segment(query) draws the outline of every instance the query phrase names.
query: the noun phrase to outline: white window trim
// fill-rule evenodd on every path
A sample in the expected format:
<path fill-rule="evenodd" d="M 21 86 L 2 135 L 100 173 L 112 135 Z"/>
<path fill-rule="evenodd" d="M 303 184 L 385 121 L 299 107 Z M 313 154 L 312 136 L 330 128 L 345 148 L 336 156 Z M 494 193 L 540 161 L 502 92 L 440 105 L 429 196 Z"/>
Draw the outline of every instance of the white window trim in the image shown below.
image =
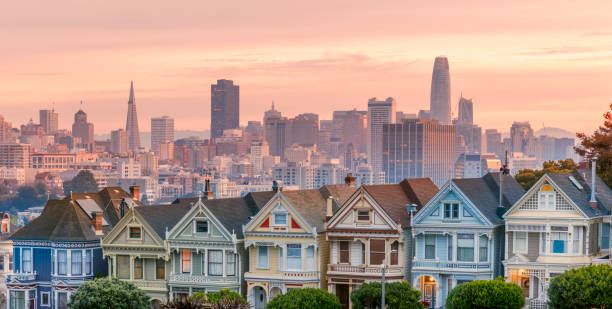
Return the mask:
<path fill-rule="evenodd" d="M 462 204 L 460 201 L 452 200 L 444 200 L 440 202 L 442 203 L 441 207 L 442 208 L 441 215 L 443 220 L 448 221 L 458 221 L 462 220 L 463 217 L 462 212 L 463 209 Z M 450 204 L 450 217 L 446 217 L 445 214 L 445 204 Z M 458 206 L 457 213 L 457 217 L 453 219 L 453 204 L 457 204 Z"/>
<path fill-rule="evenodd" d="M 568 231 L 551 231 L 550 233 L 550 237 L 548 237 L 549 247 L 548 245 L 549 250 L 548 254 L 554 256 L 566 256 L 577 255 L 572 252 L 573 248 L 570 248 L 571 245 L 573 240 L 570 236 L 569 234 L 571 233 L 568 228 Z M 562 253 L 554 253 L 553 250 L 553 241 L 552 237 L 553 233 L 563 233 L 567 234 L 567 240 L 565 240 L 566 246 L 565 244 L 565 248 L 566 252 Z"/>
<path fill-rule="evenodd" d="M 434 257 L 433 259 L 429 258 L 426 257 L 426 248 L 427 244 L 426 241 L 426 237 L 428 234 L 423 234 L 423 254 L 424 252 L 423 258 L 424 260 L 431 261 L 438 260 L 438 252 L 437 239 L 437 235 L 435 234 L 430 234 L 429 235 L 434 237 Z"/>
<path fill-rule="evenodd" d="M 210 233 L 211 228 L 210 221 L 206 219 L 197 219 L 193 221 L 193 230 L 195 235 L 204 235 L 208 236 Z M 207 232 L 197 232 L 197 223 L 200 222 L 207 222 Z"/>
<path fill-rule="evenodd" d="M 50 306 L 51 301 L 50 296 L 50 292 L 42 292 L 40 293 L 41 295 L 41 306 Z M 44 299 L 43 295 L 47 295 L 47 303 L 44 303 L 43 300 Z"/>
<path fill-rule="evenodd" d="M 287 248 L 286 252 L 285 253 L 287 262 L 285 266 L 286 270 L 291 271 L 302 271 L 304 262 L 304 254 L 303 249 L 304 251 L 304 246 L 300 243 L 296 244 L 287 244 L 286 248 Z M 300 260 L 299 267 L 297 268 L 289 268 L 289 252 L 288 245 L 298 245 L 300 246 L 299 251 L 300 249 L 300 257 L 299 255 Z"/>
<path fill-rule="evenodd" d="M 528 232 L 518 231 L 514 231 L 513 234 L 513 253 L 518 254 L 516 253 L 524 254 L 528 254 L 529 242 Z M 525 233 L 525 250 L 519 250 L 518 246 L 516 245 L 517 243 L 516 238 L 517 240 L 517 233 Z"/>
<path fill-rule="evenodd" d="M 372 211 L 368 208 L 356 208 L 355 217 L 355 222 L 360 223 L 368 223 L 373 222 L 372 217 Z M 359 213 L 360 211 L 364 212 L 367 211 L 368 213 L 368 220 L 359 220 Z"/>
<path fill-rule="evenodd" d="M 28 273 L 33 273 L 33 248 L 29 247 L 30 248 L 21 248 L 20 257 L 21 261 L 21 273 L 26 273 L 24 270 L 24 258 L 23 260 L 24 255 L 23 252 L 27 250 L 29 250 L 30 254 L 30 269 Z"/>
<path fill-rule="evenodd" d="M 259 247 L 255 247 L 257 251 L 257 254 L 256 269 L 269 269 L 270 267 L 270 247 L 266 246 L 257 246 Z M 263 248 L 261 247 L 265 247 L 267 252 L 266 259 L 266 265 L 261 265 L 260 261 L 264 260 L 261 257 L 260 252 L 260 248 Z"/>
<path fill-rule="evenodd" d="M 490 259 L 490 249 L 491 251 L 490 244 L 490 238 L 488 235 L 484 234 L 480 235 L 476 235 L 478 236 L 478 263 L 488 263 Z M 486 237 L 486 242 L 485 240 L 487 250 L 486 259 L 487 260 L 481 261 L 480 259 L 481 237 L 484 237 L 482 236 Z"/>
<path fill-rule="evenodd" d="M 272 213 L 273 223 L 272 225 L 275 226 L 288 226 L 289 224 L 289 216 L 288 212 L 280 211 L 278 212 L 276 212 Z M 280 224 L 276 223 L 276 215 L 285 215 L 285 217 L 286 219 L 284 224 Z"/>

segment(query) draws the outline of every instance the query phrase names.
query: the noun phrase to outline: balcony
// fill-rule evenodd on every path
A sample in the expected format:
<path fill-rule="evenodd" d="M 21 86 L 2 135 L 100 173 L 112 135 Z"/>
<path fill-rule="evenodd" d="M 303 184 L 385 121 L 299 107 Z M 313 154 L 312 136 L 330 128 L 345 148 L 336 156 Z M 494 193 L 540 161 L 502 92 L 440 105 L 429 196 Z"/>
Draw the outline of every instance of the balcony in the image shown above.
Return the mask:
<path fill-rule="evenodd" d="M 166 291 L 167 289 L 167 285 L 165 280 L 157 280 L 153 281 L 145 280 L 134 280 L 132 281 L 127 281 L 131 283 L 132 283 L 138 287 L 139 288 L 147 290 L 161 290 Z"/>
<path fill-rule="evenodd" d="M 314 280 L 318 279 L 319 275 L 319 271 L 283 271 L 282 274 L 283 279 L 288 280 Z"/>
<path fill-rule="evenodd" d="M 426 269 L 465 271 L 479 272 L 486 271 L 491 271 L 491 266 L 488 262 L 486 263 L 464 262 L 448 262 L 426 261 L 413 261 L 413 270 Z"/>
<path fill-rule="evenodd" d="M 177 283 L 181 284 L 183 283 L 200 284 L 221 283 L 228 284 L 226 283 L 233 284 L 239 284 L 238 276 L 229 276 L 225 277 L 221 276 L 210 276 L 186 274 L 171 274 L 169 277 L 169 283 Z"/>
<path fill-rule="evenodd" d="M 285 270 L 278 272 L 248 272 L 244 274 L 245 279 L 254 280 L 262 279 L 271 280 L 299 281 L 319 281 L 319 271 L 289 271 Z"/>
<path fill-rule="evenodd" d="M 360 274 L 366 276 L 382 276 L 382 270 L 380 265 L 353 265 L 333 264 L 329 264 L 328 267 L 328 275 L 339 274 L 353 274 L 351 275 Z M 386 266 L 385 269 L 385 276 L 393 276 L 404 275 L 404 266 Z"/>
<path fill-rule="evenodd" d="M 33 273 L 15 273 L 9 274 L 7 275 L 8 279 L 7 280 L 9 283 L 13 281 L 24 282 L 31 281 L 35 281 L 37 277 L 37 274 L 35 270 Z"/>

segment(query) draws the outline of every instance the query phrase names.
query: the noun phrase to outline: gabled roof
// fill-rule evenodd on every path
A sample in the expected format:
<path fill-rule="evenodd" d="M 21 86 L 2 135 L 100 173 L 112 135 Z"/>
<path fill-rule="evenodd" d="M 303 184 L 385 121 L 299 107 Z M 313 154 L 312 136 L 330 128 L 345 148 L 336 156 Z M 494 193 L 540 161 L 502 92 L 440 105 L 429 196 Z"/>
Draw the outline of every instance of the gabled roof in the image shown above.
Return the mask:
<path fill-rule="evenodd" d="M 499 173 L 489 173 L 481 178 L 457 179 L 450 180 L 490 222 L 495 225 L 503 223 L 503 219 L 498 215 L 497 210 L 499 203 Z M 516 181 L 511 175 L 504 175 L 503 184 L 503 205 L 506 210 L 510 208 L 514 203 L 520 199 L 524 193 L 524 189 Z"/>
<path fill-rule="evenodd" d="M 581 209 L 581 211 L 589 217 L 596 217 L 604 215 L 608 215 L 611 213 L 612 201 L 610 198 L 612 195 L 611 189 L 598 177 L 596 177 L 596 199 L 598 204 L 597 210 L 593 209 L 589 204 L 591 190 L 590 181 L 588 183 L 585 179 L 590 177 L 590 173 L 583 174 L 579 171 L 575 170 L 570 173 L 550 174 L 546 174 L 557 187 L 575 204 Z M 571 176 L 583 187 L 580 189 L 571 182 L 570 177 Z"/>
<path fill-rule="evenodd" d="M 410 215 L 406 209 L 406 205 L 413 204 L 417 204 L 419 209 L 428 202 L 430 198 L 434 196 L 438 189 L 434 183 L 429 179 L 419 178 L 421 179 L 406 179 L 398 184 L 370 185 L 363 186 L 364 190 L 387 212 L 387 214 L 403 227 L 410 227 Z"/>
<path fill-rule="evenodd" d="M 173 204 L 167 205 L 147 206 L 134 208 L 146 221 L 158 235 L 162 239 L 166 239 L 166 230 L 171 230 L 189 210 L 191 207 L 191 203 L 182 199 L 178 199 Z"/>
<path fill-rule="evenodd" d="M 49 200 L 46 205 L 41 215 L 13 234 L 9 239 L 16 240 L 40 240 L 63 241 L 90 241 L 99 239 L 103 236 L 96 235 L 94 228 L 89 217 L 74 201 L 66 199 L 60 200 Z"/>

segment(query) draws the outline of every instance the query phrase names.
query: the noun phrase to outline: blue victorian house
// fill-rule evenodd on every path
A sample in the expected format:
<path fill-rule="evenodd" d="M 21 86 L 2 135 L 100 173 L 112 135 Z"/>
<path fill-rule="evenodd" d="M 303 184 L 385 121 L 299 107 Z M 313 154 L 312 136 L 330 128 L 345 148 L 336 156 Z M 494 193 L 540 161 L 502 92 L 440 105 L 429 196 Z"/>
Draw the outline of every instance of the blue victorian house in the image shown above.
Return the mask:
<path fill-rule="evenodd" d="M 481 178 L 463 179 L 453 179 L 446 183 L 432 199 L 414 216 L 412 230 L 415 243 L 415 251 L 412 266 L 412 283 L 415 288 L 420 290 L 424 301 L 431 308 L 443 308 L 448 293 L 458 284 L 475 280 L 489 280 L 504 274 L 501 267 L 504 245 L 504 223 L 501 216 L 524 194 L 523 188 L 509 175 L 503 175 L 502 201 L 500 204 L 500 173 L 489 173 Z"/>
<path fill-rule="evenodd" d="M 49 200 L 40 216 L 12 235 L 14 272 L 7 277 L 7 304 L 9 309 L 20 309 L 49 308 L 62 309 L 66 308 L 70 295 L 84 282 L 93 279 L 97 274 L 106 275 L 108 267 L 103 257 L 100 240 L 130 207 L 141 204 L 122 189 L 110 187 L 96 193 L 74 194 L 61 200 Z"/>

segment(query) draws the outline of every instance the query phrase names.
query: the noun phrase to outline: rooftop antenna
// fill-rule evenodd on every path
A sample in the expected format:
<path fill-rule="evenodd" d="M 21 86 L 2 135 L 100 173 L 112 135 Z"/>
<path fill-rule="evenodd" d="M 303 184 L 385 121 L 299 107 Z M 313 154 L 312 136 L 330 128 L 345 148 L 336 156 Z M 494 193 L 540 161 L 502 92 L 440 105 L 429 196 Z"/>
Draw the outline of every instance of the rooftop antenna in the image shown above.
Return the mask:
<path fill-rule="evenodd" d="M 508 163 L 508 152 L 506 149 L 505 154 L 505 160 L 503 164 L 500 169 L 499 178 L 499 204 L 497 209 L 497 213 L 499 217 L 501 217 L 505 211 L 503 204 L 503 176 L 509 174 Z"/>

